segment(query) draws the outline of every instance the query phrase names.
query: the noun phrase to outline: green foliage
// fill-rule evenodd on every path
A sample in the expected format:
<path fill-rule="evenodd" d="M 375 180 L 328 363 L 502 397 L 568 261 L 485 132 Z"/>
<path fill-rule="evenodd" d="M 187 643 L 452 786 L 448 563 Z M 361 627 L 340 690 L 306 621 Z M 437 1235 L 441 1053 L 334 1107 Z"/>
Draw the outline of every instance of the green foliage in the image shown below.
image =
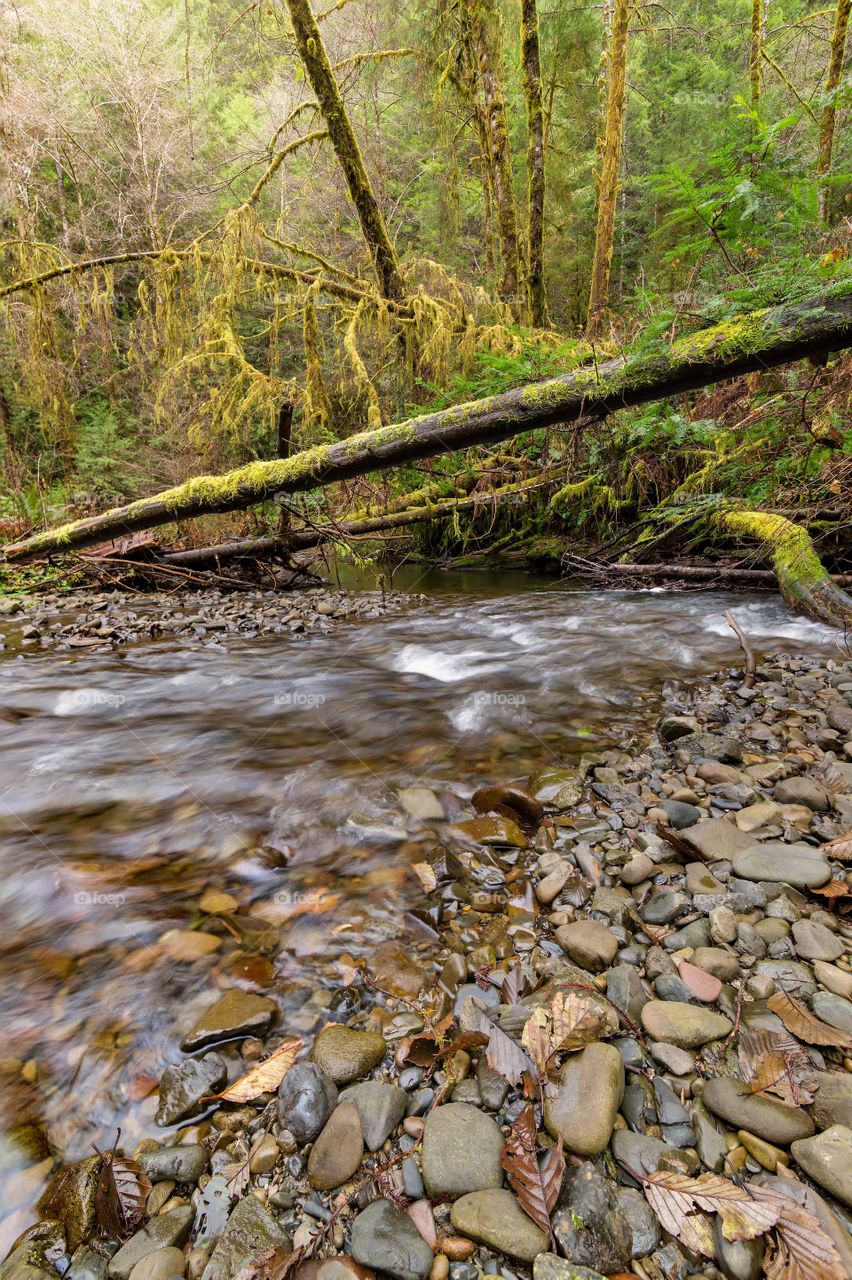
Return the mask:
<path fill-rule="evenodd" d="M 126 415 L 103 399 L 93 397 L 77 406 L 78 425 L 74 461 L 76 485 L 92 500 L 115 500 L 133 486 L 135 448 L 127 428 Z"/>

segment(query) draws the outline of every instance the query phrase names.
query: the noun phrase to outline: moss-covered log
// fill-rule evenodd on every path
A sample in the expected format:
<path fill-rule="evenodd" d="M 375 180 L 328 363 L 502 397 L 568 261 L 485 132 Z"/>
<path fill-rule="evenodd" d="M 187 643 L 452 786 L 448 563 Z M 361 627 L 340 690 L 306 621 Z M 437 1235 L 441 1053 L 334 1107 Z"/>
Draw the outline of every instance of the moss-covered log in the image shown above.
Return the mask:
<path fill-rule="evenodd" d="M 852 627 L 852 597 L 831 579 L 818 557 L 811 538 L 806 529 L 777 514 L 744 510 L 722 512 L 717 519 L 723 529 L 738 536 L 757 540 L 770 555 L 781 593 L 791 606 L 813 618 L 832 626 L 846 628 Z"/>
<path fill-rule="evenodd" d="M 196 477 L 179 486 L 102 514 L 73 522 L 5 547 L 5 559 L 19 561 L 87 545 L 131 532 L 205 514 L 241 509 L 271 498 L 276 493 L 297 493 L 363 474 L 386 470 L 415 460 L 506 439 L 526 431 L 602 416 L 623 407 L 641 404 L 799 358 L 852 345 L 852 285 L 847 283 L 805 302 L 768 308 L 684 337 L 659 350 L 619 357 L 538 383 L 319 446 L 286 459 L 256 462 L 220 476 Z"/>

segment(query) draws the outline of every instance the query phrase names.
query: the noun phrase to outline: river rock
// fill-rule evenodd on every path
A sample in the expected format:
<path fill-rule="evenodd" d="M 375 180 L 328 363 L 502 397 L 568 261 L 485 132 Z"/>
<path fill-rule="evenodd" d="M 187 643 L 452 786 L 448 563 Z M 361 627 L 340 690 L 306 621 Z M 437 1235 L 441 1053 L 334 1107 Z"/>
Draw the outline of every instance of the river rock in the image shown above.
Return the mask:
<path fill-rule="evenodd" d="M 813 965 L 814 975 L 817 981 L 831 992 L 842 996 L 848 999 L 852 999 L 852 974 L 839 969 L 836 965 L 818 961 L 814 961 Z"/>
<path fill-rule="evenodd" d="M 399 800 L 409 815 L 419 821 L 441 821 L 446 817 L 442 803 L 431 789 L 423 787 L 401 788 L 398 793 Z"/>
<path fill-rule="evenodd" d="M 582 1266 L 578 1266 L 552 1253 L 541 1253 L 534 1258 L 533 1271 L 533 1280 L 606 1280 L 599 1273 Z"/>
<path fill-rule="evenodd" d="M 353 1176 L 364 1155 L 364 1144 L 360 1116 L 352 1102 L 342 1100 L 336 1108 L 311 1149 L 307 1167 L 309 1180 L 316 1190 L 328 1191 L 344 1184 Z"/>
<path fill-rule="evenodd" d="M 196 1183 L 206 1170 L 209 1158 L 209 1151 L 204 1145 L 187 1143 L 143 1153 L 139 1155 L 138 1162 L 147 1174 L 152 1183 L 168 1180 Z"/>
<path fill-rule="evenodd" d="M 433 1199 L 449 1198 L 471 1192 L 499 1188 L 503 1184 L 502 1156 L 503 1136 L 497 1122 L 476 1107 L 462 1103 L 449 1103 L 432 1109 L 426 1118 L 422 1144 L 422 1174 L 428 1195 Z"/>
<path fill-rule="evenodd" d="M 848 1000 L 841 996 L 828 992 L 816 992 L 811 997 L 810 1001 L 812 1010 L 818 1018 L 848 1035 L 852 1035 L 852 1001 Z"/>
<path fill-rule="evenodd" d="M 64 1230 L 69 1250 L 73 1251 L 89 1237 L 95 1229 L 97 1214 L 97 1189 L 101 1163 L 100 1155 L 92 1155 L 80 1161 L 63 1167 L 51 1179 L 37 1206 L 39 1215 L 43 1218 L 59 1222 Z"/>
<path fill-rule="evenodd" d="M 615 958 L 619 944 L 615 934 L 602 923 L 592 920 L 582 920 L 559 927 L 556 932 L 556 940 L 572 961 L 585 969 L 595 972 L 601 971 L 609 966 Z"/>
<path fill-rule="evenodd" d="M 641 1015 L 641 1010 L 650 998 L 634 965 L 620 964 L 608 970 L 606 974 L 607 982 L 606 994 L 608 999 L 634 1022 L 638 1021 Z"/>
<path fill-rule="evenodd" d="M 617 1193 L 619 1210 L 626 1220 L 631 1234 L 631 1258 L 643 1258 L 653 1253 L 660 1241 L 661 1231 L 658 1220 L 641 1192 L 631 1187 L 619 1187 Z"/>
<path fill-rule="evenodd" d="M 839 1124 L 852 1130 L 852 1074 L 836 1071 L 815 1073 L 815 1079 L 818 1085 L 811 1113 L 818 1129 L 823 1130 Z"/>
<path fill-rule="evenodd" d="M 727 1280 L 757 1280 L 762 1274 L 762 1266 L 765 1250 L 764 1238 L 760 1237 L 749 1240 L 727 1240 L 722 1229 L 722 1220 L 716 1216 L 713 1222 L 713 1226 L 716 1262 Z"/>
<path fill-rule="evenodd" d="M 521 1208 L 514 1195 L 508 1190 L 495 1189 L 472 1192 L 464 1195 L 453 1204 L 451 1218 L 454 1230 L 486 1246 L 523 1262 L 530 1263 L 549 1246 L 549 1238 Z"/>
<path fill-rule="evenodd" d="M 338 1024 L 334 1024 L 323 1029 L 315 1040 L 310 1057 L 337 1085 L 347 1084 L 366 1074 L 380 1063 L 385 1055 L 386 1045 L 383 1036 L 374 1032 L 360 1031 Z"/>
<path fill-rule="evenodd" d="M 338 1101 L 338 1090 L 333 1080 L 315 1062 L 302 1062 L 294 1065 L 281 1082 L 278 1094 L 278 1116 L 281 1127 L 290 1131 L 299 1144 L 314 1140 L 322 1130 Z"/>
<path fill-rule="evenodd" d="M 776 801 L 784 805 L 801 805 L 818 812 L 828 811 L 831 807 L 831 795 L 825 786 L 806 776 L 800 776 L 781 780 L 775 785 L 773 793 Z"/>
<path fill-rule="evenodd" d="M 817 1183 L 848 1206 L 852 1207 L 852 1130 L 842 1125 L 834 1125 L 819 1135 L 794 1141 L 791 1150 L 798 1165 Z"/>
<path fill-rule="evenodd" d="M 627 1271 L 632 1252 L 632 1232 L 627 1219 L 621 1210 L 616 1189 L 591 1162 L 566 1173 L 560 1196 L 560 1207 L 553 1216 L 552 1225 L 561 1251 L 569 1261 L 606 1274 Z"/>
<path fill-rule="evenodd" d="M 160 1249 L 140 1260 L 134 1267 L 130 1274 L 130 1280 L 174 1280 L 174 1277 L 183 1277 L 186 1269 L 186 1258 L 183 1251 L 172 1246 Z"/>
<path fill-rule="evenodd" d="M 735 875 L 745 880 L 783 882 L 797 888 L 815 888 L 823 886 L 830 878 L 831 874 L 829 865 L 812 846 L 802 843 L 784 844 L 778 841 L 767 841 L 761 844 L 753 844 L 732 854 L 732 868 Z"/>
<path fill-rule="evenodd" d="M 131 1272 L 140 1260 L 163 1248 L 183 1246 L 188 1237 L 196 1214 L 192 1206 L 183 1205 L 151 1219 L 122 1246 L 109 1262 L 108 1275 L 112 1280 L 129 1280 Z"/>
<path fill-rule="evenodd" d="M 725 1016 L 700 1006 L 673 1001 L 652 1000 L 643 1007 L 641 1018 L 643 1027 L 651 1038 L 687 1048 L 695 1048 L 711 1041 L 725 1037 L 732 1029 L 732 1022 Z"/>
<path fill-rule="evenodd" d="M 792 934 L 797 955 L 805 959 L 830 962 L 836 960 L 845 953 L 844 943 L 826 926 L 816 921 L 805 919 L 792 924 Z"/>
<path fill-rule="evenodd" d="M 733 823 L 721 818 L 711 818 L 692 826 L 681 830 L 680 837 L 703 858 L 712 861 L 730 859 L 735 852 L 746 849 L 753 844 L 752 838 L 739 830 Z"/>
<path fill-rule="evenodd" d="M 164 1070 L 159 1087 L 159 1104 L 155 1123 L 161 1126 L 169 1126 L 194 1115 L 204 1107 L 203 1100 L 218 1092 L 227 1081 L 227 1065 L 218 1053 L 213 1052 L 196 1059 L 190 1059 L 175 1066 L 168 1067 Z"/>
<path fill-rule="evenodd" d="M 432 1266 L 433 1252 L 407 1214 L 387 1199 L 378 1199 L 366 1207 L 354 1220 L 351 1230 L 351 1251 L 355 1260 L 363 1266 L 373 1268 L 402 1280 L 425 1280 Z"/>
<path fill-rule="evenodd" d="M 192 1052 L 218 1042 L 251 1035 L 263 1035 L 278 1012 L 278 1007 L 271 998 L 236 989 L 228 991 L 201 1016 L 183 1039 L 180 1047 L 186 1052 Z"/>
<path fill-rule="evenodd" d="M 724 1120 L 734 1129 L 744 1129 L 776 1145 L 787 1146 L 795 1140 L 810 1137 L 814 1131 L 813 1122 L 807 1112 L 798 1107 L 789 1106 L 765 1094 L 752 1094 L 744 1083 L 728 1075 L 707 1080 L 702 1095 L 702 1100 L 707 1109 Z"/>
<path fill-rule="evenodd" d="M 341 1102 L 346 1101 L 352 1103 L 358 1112 L 363 1133 L 364 1143 L 369 1151 L 374 1152 L 379 1149 L 403 1117 L 408 1100 L 406 1091 L 393 1084 L 377 1081 L 370 1081 L 348 1088 L 341 1095 Z"/>
<path fill-rule="evenodd" d="M 595 1155 L 605 1150 L 611 1137 L 616 1116 L 623 1100 L 625 1079 L 622 1057 L 614 1046 L 598 1041 L 567 1057 L 560 1070 L 557 1094 L 545 1102 L 545 1124 L 552 1137 L 561 1139 L 568 1150 L 580 1155 Z"/>
<path fill-rule="evenodd" d="M 224 1229 L 203 1272 L 202 1280 L 231 1280 L 238 1272 L 267 1251 L 289 1247 L 288 1237 L 256 1197 L 250 1194 L 243 1197 L 231 1211 Z"/>

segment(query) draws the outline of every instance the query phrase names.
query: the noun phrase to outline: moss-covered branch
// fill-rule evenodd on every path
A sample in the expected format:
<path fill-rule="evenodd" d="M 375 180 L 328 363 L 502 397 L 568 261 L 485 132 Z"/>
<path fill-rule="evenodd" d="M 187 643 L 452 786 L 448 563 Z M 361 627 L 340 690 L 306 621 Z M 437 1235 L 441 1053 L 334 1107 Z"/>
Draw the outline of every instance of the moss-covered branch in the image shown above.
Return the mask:
<path fill-rule="evenodd" d="M 805 528 L 777 514 L 745 510 L 723 512 L 717 518 L 722 528 L 738 536 L 758 540 L 770 555 L 781 593 L 791 606 L 817 620 L 838 627 L 852 627 L 852 597 L 832 580 L 819 559 L 810 536 Z"/>
<path fill-rule="evenodd" d="M 157 495 L 34 536 L 4 549 L 8 561 L 30 559 L 198 515 L 241 509 L 271 498 L 274 494 L 302 492 L 351 477 L 389 469 L 415 460 L 506 439 L 526 431 L 608 414 L 623 407 L 645 403 L 791 360 L 852 345 L 852 284 L 848 283 L 806 302 L 771 307 L 684 337 L 670 346 L 577 369 L 559 377 L 315 447 L 286 459 L 257 462 L 222 475 L 197 477 Z"/>

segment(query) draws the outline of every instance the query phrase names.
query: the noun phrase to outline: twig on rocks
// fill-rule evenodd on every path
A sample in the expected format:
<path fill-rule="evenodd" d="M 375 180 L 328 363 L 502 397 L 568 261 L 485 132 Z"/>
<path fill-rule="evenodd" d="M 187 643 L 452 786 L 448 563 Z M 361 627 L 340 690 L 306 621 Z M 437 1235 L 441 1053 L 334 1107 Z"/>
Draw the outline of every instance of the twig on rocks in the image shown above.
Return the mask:
<path fill-rule="evenodd" d="M 745 683 L 747 687 L 753 686 L 756 676 L 756 668 L 754 652 L 743 630 L 731 611 L 727 610 L 725 614 L 726 621 L 737 636 L 745 657 L 746 673 Z"/>

